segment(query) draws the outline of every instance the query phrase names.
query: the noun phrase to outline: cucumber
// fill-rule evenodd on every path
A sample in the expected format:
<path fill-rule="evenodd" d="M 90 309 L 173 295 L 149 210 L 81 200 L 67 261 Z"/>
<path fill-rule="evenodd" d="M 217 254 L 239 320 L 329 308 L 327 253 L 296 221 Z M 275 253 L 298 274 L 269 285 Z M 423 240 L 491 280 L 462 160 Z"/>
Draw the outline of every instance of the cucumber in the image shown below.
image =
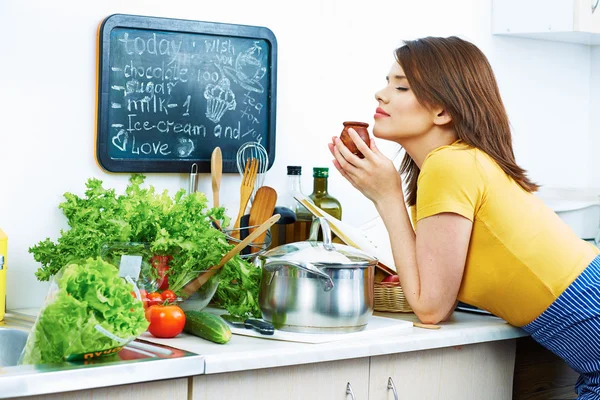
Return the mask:
<path fill-rule="evenodd" d="M 230 340 L 232 335 L 229 325 L 220 317 L 210 313 L 202 311 L 189 310 L 184 312 L 186 317 L 184 332 L 206 339 L 215 343 L 224 344 Z"/>

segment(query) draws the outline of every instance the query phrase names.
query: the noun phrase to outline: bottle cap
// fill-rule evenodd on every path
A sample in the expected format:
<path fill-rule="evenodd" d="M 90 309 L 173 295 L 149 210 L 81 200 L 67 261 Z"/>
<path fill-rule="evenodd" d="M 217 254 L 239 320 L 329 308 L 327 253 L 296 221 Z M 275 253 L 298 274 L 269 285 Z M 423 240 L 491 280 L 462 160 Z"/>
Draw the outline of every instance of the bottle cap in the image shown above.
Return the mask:
<path fill-rule="evenodd" d="M 287 166 L 287 175 L 301 175 L 301 171 L 302 167 L 300 166 Z"/>
<path fill-rule="evenodd" d="M 313 177 L 316 178 L 328 178 L 328 172 L 329 168 L 325 167 L 314 167 L 313 170 Z"/>

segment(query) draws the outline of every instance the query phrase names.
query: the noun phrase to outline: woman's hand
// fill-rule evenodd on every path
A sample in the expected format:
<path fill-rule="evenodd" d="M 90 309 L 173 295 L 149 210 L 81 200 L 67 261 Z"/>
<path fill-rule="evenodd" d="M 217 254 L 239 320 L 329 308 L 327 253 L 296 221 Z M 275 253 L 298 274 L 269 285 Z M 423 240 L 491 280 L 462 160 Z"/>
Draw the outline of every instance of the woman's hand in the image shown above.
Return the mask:
<path fill-rule="evenodd" d="M 360 191 L 368 198 L 376 204 L 387 199 L 399 200 L 403 201 L 403 196 L 401 178 L 392 161 L 383 155 L 378 149 L 374 140 L 370 141 L 370 147 L 361 139 L 354 129 L 350 128 L 348 132 L 360 152 L 364 155 L 364 160 L 353 154 L 352 154 L 339 138 L 334 136 L 328 146 L 334 158 L 333 163 L 337 170 L 356 188 Z"/>

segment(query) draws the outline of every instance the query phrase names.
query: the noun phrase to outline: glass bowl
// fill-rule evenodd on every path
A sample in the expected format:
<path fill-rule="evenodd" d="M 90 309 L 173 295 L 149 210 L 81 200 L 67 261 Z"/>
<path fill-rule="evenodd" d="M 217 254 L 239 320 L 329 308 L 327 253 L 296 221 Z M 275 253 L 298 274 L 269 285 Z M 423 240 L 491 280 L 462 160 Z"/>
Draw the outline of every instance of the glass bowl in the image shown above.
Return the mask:
<path fill-rule="evenodd" d="M 215 294 L 221 280 L 216 276 L 214 276 L 205 283 L 195 292 L 187 298 L 183 300 L 178 304 L 182 310 L 187 311 L 193 310 L 200 311 L 207 307 L 210 302 Z"/>

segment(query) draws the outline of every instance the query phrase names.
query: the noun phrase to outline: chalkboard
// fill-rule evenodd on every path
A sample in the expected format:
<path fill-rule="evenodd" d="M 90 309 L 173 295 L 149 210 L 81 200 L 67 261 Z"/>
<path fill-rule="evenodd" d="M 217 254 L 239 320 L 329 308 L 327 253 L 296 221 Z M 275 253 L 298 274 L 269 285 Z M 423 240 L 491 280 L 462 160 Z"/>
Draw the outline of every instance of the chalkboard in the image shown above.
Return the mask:
<path fill-rule="evenodd" d="M 198 164 L 198 172 L 209 172 L 212 149 L 220 146 L 223 156 L 223 172 L 236 172 L 236 151 L 247 142 L 258 142 L 268 151 L 269 167 L 273 164 L 275 153 L 276 78 L 277 44 L 273 32 L 263 27 L 117 14 L 108 17 L 101 23 L 99 32 L 98 113 L 96 156 L 101 167 L 110 172 L 189 172 L 193 163 Z"/>

